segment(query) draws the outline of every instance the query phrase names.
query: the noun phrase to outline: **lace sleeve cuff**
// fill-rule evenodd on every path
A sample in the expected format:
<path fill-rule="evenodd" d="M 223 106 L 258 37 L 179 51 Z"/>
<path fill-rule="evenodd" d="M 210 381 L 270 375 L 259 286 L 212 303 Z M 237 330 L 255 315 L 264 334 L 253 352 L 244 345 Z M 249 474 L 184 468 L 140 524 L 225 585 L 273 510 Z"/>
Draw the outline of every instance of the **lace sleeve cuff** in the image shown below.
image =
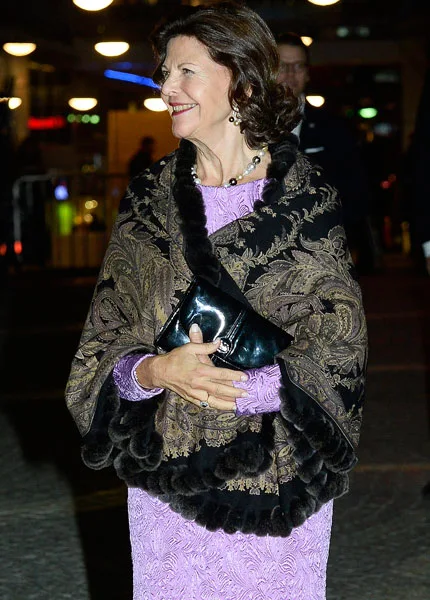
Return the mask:
<path fill-rule="evenodd" d="M 146 358 L 153 356 L 153 354 L 139 355 L 126 356 L 120 359 L 114 367 L 113 376 L 116 385 L 122 398 L 132 401 L 136 401 L 148 399 L 162 392 L 164 390 L 160 388 L 147 389 L 141 386 L 137 380 L 136 371 L 139 364 Z"/>
<path fill-rule="evenodd" d="M 236 416 L 242 416 L 279 411 L 280 407 L 279 389 L 281 382 L 281 373 L 278 365 L 269 365 L 258 369 L 251 369 L 247 371 L 248 379 L 246 382 L 234 382 L 235 387 L 242 389 L 248 392 L 248 398 L 236 398 Z"/>

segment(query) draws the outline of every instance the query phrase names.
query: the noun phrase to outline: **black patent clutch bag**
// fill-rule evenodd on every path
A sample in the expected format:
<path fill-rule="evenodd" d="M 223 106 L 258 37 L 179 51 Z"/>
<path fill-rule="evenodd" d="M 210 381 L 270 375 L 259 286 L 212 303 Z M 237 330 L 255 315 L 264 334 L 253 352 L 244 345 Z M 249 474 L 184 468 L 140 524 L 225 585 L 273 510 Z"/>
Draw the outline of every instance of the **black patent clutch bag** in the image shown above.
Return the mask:
<path fill-rule="evenodd" d="M 290 335 L 260 315 L 251 308 L 222 290 L 199 278 L 195 278 L 177 307 L 170 316 L 157 337 L 155 343 L 158 351 L 169 351 L 190 341 L 188 333 L 192 324 L 197 323 L 202 330 L 204 343 L 220 338 L 221 342 L 218 350 L 210 357 L 215 365 L 242 370 L 260 367 L 274 363 L 276 354 L 288 347 L 292 339 Z"/>

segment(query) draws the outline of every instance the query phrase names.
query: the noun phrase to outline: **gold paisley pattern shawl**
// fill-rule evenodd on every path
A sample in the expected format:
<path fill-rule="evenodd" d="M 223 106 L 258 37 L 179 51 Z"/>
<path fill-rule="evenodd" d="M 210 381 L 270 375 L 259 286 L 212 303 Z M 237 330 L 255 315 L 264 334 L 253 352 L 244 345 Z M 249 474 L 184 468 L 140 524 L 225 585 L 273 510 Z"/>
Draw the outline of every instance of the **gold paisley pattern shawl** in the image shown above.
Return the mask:
<path fill-rule="evenodd" d="M 331 427 L 354 454 L 358 443 L 364 390 L 367 350 L 367 336 L 360 289 L 353 275 L 353 267 L 340 220 L 339 202 L 336 190 L 327 184 L 321 171 L 298 152 L 296 160 L 285 179 L 281 198 L 213 233 L 210 238 L 215 254 L 242 290 L 255 310 L 294 336 L 294 342 L 276 357 L 284 376 L 286 397 L 298 406 L 310 401 L 320 415 L 327 416 Z M 131 182 L 121 207 L 101 269 L 78 349 L 73 360 L 66 391 L 67 405 L 83 437 L 91 431 L 101 392 L 117 361 L 128 353 L 156 353 L 154 339 L 186 290 L 193 276 L 186 262 L 178 212 L 172 192 L 176 158 L 174 152 Z M 202 446 L 221 449 L 232 443 L 239 434 L 257 434 L 262 430 L 263 415 L 236 417 L 233 413 L 199 408 L 167 390 L 162 395 L 154 412 L 154 428 L 161 437 L 161 465 L 198 453 Z M 297 457 L 301 431 L 306 428 L 306 409 L 289 420 L 292 408 L 272 415 L 272 444 L 270 465 L 254 476 L 234 476 L 225 482 L 223 489 L 255 495 L 279 493 L 279 486 L 294 479 L 300 469 Z M 311 427 L 306 438 L 313 450 L 307 453 L 311 458 L 318 446 Z M 342 471 L 341 461 L 333 471 Z"/>

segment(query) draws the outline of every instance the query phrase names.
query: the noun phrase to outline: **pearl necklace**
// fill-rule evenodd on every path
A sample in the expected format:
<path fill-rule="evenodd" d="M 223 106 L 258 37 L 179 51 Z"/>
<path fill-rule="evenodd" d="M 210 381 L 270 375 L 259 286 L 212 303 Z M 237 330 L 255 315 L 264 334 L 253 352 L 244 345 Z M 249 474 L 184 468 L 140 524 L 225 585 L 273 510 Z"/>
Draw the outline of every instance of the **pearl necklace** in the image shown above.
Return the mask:
<path fill-rule="evenodd" d="M 235 185 L 254 170 L 261 161 L 262 157 L 264 156 L 267 151 L 268 147 L 267 146 L 263 146 L 252 159 L 245 169 L 242 174 L 236 176 L 229 179 L 228 182 L 222 184 L 223 187 L 227 188 Z M 195 164 L 191 168 L 191 174 L 196 185 L 201 184 L 201 179 L 198 178 L 197 173 L 197 168 Z"/>

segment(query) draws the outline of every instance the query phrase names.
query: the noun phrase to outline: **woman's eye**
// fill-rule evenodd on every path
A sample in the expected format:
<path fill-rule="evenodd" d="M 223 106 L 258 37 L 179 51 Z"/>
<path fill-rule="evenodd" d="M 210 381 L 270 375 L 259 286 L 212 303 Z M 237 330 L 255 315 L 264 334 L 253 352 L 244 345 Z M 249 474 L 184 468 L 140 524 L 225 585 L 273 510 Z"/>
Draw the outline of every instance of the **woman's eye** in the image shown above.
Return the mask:
<path fill-rule="evenodd" d="M 169 72 L 165 70 L 164 70 L 162 71 L 161 72 L 161 81 L 166 81 L 169 75 Z"/>
<path fill-rule="evenodd" d="M 185 75 L 189 75 L 193 74 L 193 71 L 187 68 L 183 68 L 182 71 Z"/>

